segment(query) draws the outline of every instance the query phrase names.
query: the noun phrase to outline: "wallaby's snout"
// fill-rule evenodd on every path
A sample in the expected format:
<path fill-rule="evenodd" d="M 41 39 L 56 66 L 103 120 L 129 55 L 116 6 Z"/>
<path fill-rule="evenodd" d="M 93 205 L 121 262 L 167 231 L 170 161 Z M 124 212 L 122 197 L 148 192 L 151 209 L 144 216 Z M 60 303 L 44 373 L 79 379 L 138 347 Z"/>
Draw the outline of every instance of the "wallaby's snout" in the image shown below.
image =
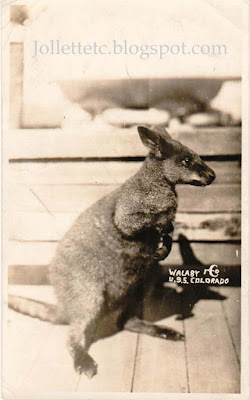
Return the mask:
<path fill-rule="evenodd" d="M 215 172 L 209 167 L 205 164 L 206 166 L 206 181 L 205 185 L 209 185 L 215 180 L 216 176 Z"/>
<path fill-rule="evenodd" d="M 208 167 L 206 163 L 201 160 L 198 156 L 199 161 L 193 163 L 191 171 L 191 181 L 186 183 L 197 186 L 205 186 L 209 185 L 215 180 L 216 176 L 215 172 L 209 167 Z"/>

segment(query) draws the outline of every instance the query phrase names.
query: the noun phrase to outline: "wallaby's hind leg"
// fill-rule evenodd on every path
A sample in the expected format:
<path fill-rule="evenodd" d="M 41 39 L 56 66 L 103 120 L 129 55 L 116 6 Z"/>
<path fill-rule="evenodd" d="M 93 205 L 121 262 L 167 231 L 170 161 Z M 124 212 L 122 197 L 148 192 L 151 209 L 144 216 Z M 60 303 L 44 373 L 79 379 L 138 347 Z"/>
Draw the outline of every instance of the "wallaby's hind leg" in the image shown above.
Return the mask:
<path fill-rule="evenodd" d="M 148 334 L 148 335 L 157 337 L 165 339 L 177 341 L 180 340 L 184 340 L 184 335 L 172 329 L 164 327 L 164 326 L 155 325 L 152 323 L 135 317 L 127 321 L 124 326 L 124 329 L 134 332 Z"/>
<path fill-rule="evenodd" d="M 150 271 L 149 270 L 148 280 L 145 282 L 141 282 L 141 284 L 137 287 L 133 296 L 131 296 L 132 300 L 127 307 L 121 316 L 118 322 L 118 327 L 123 329 L 138 333 L 142 333 L 161 338 L 176 341 L 180 340 L 184 340 L 184 335 L 172 329 L 159 325 L 155 325 L 151 322 L 147 321 L 143 319 L 143 305 L 145 293 L 148 291 L 148 287 L 150 287 L 150 282 L 152 283 L 154 277 L 150 275 Z"/>
<path fill-rule="evenodd" d="M 87 352 L 92 342 L 95 329 L 95 321 L 90 322 L 79 320 L 72 323 L 69 335 L 68 346 L 69 346 L 69 350 L 73 358 L 74 366 L 76 372 L 80 374 L 84 373 L 89 379 L 97 374 L 97 365 L 91 356 Z"/>
<path fill-rule="evenodd" d="M 94 340 L 95 333 L 98 328 L 99 321 L 104 300 L 100 290 L 97 285 L 90 285 L 92 289 L 88 296 L 82 296 L 77 293 L 78 297 L 76 299 L 71 305 L 71 320 L 68 344 L 70 352 L 73 358 L 75 371 L 80 374 L 84 373 L 89 378 L 91 378 L 97 374 L 97 364 L 88 353 L 89 348 Z"/>

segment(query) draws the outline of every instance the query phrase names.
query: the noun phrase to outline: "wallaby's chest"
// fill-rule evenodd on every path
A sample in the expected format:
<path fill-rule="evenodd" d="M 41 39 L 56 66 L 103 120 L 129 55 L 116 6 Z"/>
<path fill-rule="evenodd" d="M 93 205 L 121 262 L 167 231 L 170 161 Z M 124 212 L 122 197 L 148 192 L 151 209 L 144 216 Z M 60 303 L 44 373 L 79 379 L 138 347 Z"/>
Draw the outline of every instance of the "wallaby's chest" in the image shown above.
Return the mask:
<path fill-rule="evenodd" d="M 156 260 L 155 256 L 160 242 L 163 236 L 173 231 L 172 217 L 170 220 L 168 212 L 163 212 L 154 216 L 155 220 L 150 227 L 132 239 L 131 238 L 127 239 L 123 237 L 115 231 L 114 241 L 117 245 L 113 249 L 113 254 L 112 259 L 114 262 L 112 272 L 109 265 L 106 283 L 107 293 L 108 297 L 113 300 L 121 300 L 131 293 L 131 289 L 136 288 L 139 283 L 143 281 L 148 272 L 155 266 Z"/>
<path fill-rule="evenodd" d="M 116 264 L 112 271 L 110 269 L 106 278 L 106 294 L 108 303 L 113 304 L 115 307 L 116 302 L 119 303 L 128 297 L 129 293 L 138 287 L 139 282 L 143 281 L 146 274 L 154 265 L 154 257 L 159 241 L 159 235 L 156 233 L 151 235 L 151 241 L 146 240 L 140 241 L 134 241 L 131 243 L 124 241 L 121 247 L 116 249 L 116 257 L 115 255 Z"/>

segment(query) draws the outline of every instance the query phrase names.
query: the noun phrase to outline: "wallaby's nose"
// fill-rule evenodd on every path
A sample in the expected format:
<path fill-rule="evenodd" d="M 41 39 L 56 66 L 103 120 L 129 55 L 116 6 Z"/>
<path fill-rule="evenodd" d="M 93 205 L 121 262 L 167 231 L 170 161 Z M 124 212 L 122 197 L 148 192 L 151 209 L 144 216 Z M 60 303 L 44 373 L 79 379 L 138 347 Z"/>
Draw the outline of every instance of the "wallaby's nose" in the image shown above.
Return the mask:
<path fill-rule="evenodd" d="M 213 170 L 209 170 L 209 175 L 208 173 L 209 179 L 209 184 L 213 182 L 215 180 L 216 176 L 215 172 Z"/>

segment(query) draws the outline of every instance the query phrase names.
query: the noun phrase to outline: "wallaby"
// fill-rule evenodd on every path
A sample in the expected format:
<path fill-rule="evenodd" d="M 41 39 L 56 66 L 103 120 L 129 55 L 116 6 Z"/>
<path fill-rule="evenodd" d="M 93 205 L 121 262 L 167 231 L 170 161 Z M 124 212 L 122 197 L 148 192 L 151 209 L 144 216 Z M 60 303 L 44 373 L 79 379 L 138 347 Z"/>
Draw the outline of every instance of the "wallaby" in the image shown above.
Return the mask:
<path fill-rule="evenodd" d="M 173 340 L 183 340 L 183 335 L 171 329 L 142 320 L 142 305 L 144 293 L 143 289 L 146 278 L 152 271 L 158 260 L 165 259 L 171 250 L 173 226 L 177 207 L 177 197 L 174 186 L 179 183 L 203 186 L 211 184 L 215 178 L 215 172 L 207 166 L 196 153 L 170 137 L 164 128 L 139 126 L 138 131 L 142 142 L 150 151 L 139 171 L 119 188 L 93 205 L 80 215 L 61 241 L 58 246 L 56 254 L 50 266 L 50 279 L 58 298 L 58 307 L 53 306 L 47 307 L 42 303 L 32 301 L 11 296 L 9 306 L 17 311 L 46 320 L 69 323 L 70 329 L 68 345 L 77 372 L 86 374 L 90 378 L 97 373 L 97 364 L 87 352 L 95 337 L 101 319 L 111 313 L 118 312 L 117 324 L 120 328 Z"/>

